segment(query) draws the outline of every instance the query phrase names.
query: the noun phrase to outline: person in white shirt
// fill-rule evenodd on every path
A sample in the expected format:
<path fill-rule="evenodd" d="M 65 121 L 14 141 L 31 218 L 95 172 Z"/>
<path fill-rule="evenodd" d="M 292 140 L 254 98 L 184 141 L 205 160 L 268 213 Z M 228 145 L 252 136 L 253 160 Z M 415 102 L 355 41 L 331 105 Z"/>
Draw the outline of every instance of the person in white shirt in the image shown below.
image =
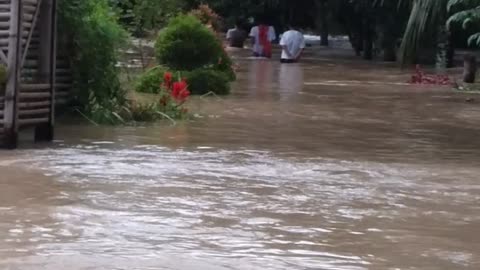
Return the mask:
<path fill-rule="evenodd" d="M 300 58 L 306 46 L 304 35 L 300 32 L 296 30 L 294 26 L 290 26 L 290 30 L 284 33 L 280 41 L 280 45 L 282 48 L 281 63 L 297 63 Z"/>
<path fill-rule="evenodd" d="M 255 57 L 262 57 L 271 58 L 272 54 L 272 42 L 276 40 L 276 33 L 274 27 L 270 26 L 264 22 L 261 18 L 257 20 L 258 25 L 252 28 L 249 35 L 252 39 L 253 48 L 253 53 Z"/>

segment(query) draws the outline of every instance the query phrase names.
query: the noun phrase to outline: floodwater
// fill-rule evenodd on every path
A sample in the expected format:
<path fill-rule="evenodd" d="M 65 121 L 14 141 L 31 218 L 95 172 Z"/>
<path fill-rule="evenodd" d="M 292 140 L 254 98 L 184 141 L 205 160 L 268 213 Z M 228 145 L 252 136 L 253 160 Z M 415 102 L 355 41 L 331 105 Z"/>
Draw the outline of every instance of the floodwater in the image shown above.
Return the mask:
<path fill-rule="evenodd" d="M 368 63 L 344 57 L 309 53 L 302 64 L 281 65 L 274 61 L 248 59 L 246 52 L 235 52 L 240 70 L 234 93 L 226 98 L 195 98 L 189 106 L 197 114 L 192 120 L 172 126 L 167 123 L 136 127 L 95 127 L 66 122 L 57 127 L 57 142 L 47 145 L 30 145 L 25 141 L 21 150 L 0 153 L 0 269 L 13 270 L 47 269 L 92 270 L 133 269 L 198 270 L 256 269 L 269 270 L 296 269 L 342 269 L 351 270 L 374 269 L 480 269 L 480 106 L 474 102 L 464 102 L 468 96 L 443 89 L 405 85 L 409 75 L 396 67 L 378 63 Z"/>

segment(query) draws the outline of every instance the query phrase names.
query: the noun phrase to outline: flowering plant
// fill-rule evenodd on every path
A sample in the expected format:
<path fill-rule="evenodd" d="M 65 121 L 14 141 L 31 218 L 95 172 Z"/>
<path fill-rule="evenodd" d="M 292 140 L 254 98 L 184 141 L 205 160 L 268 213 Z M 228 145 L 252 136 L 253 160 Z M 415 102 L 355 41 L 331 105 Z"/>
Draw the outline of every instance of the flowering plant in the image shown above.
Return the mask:
<path fill-rule="evenodd" d="M 208 4 L 200 4 L 198 8 L 191 11 L 191 15 L 192 15 L 198 19 L 205 25 L 209 28 L 214 30 L 215 31 L 219 31 L 222 18 L 213 10 L 212 10 Z"/>
<path fill-rule="evenodd" d="M 173 74 L 169 72 L 165 72 L 162 83 L 160 86 L 160 93 L 164 93 L 161 99 L 161 105 L 166 106 L 171 102 L 175 103 L 175 107 L 181 107 L 187 100 L 190 96 L 190 92 L 188 89 L 187 79 L 182 79 L 175 82 L 173 80 Z"/>

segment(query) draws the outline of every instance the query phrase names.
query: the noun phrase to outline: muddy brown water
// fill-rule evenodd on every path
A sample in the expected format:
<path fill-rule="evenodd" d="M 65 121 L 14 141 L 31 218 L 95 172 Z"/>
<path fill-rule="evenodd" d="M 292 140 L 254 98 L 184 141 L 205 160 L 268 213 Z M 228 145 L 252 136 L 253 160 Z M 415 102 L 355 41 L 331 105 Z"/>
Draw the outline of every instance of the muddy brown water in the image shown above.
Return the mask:
<path fill-rule="evenodd" d="M 281 65 L 276 62 L 249 59 L 245 52 L 235 52 L 239 67 L 239 79 L 231 96 L 223 98 L 195 98 L 189 106 L 197 114 L 192 120 L 172 126 L 167 123 L 134 127 L 95 127 L 66 121 L 57 128 L 57 142 L 46 145 L 33 145 L 23 142 L 24 149 L 0 153 L 0 269 L 70 269 L 74 270 L 147 269 L 183 270 L 188 269 L 222 270 L 227 269 L 480 269 L 480 126 L 480 107 L 475 103 L 465 103 L 467 96 L 443 89 L 403 85 L 409 75 L 395 67 L 379 63 L 367 63 L 347 58 L 308 54 L 302 64 Z"/>

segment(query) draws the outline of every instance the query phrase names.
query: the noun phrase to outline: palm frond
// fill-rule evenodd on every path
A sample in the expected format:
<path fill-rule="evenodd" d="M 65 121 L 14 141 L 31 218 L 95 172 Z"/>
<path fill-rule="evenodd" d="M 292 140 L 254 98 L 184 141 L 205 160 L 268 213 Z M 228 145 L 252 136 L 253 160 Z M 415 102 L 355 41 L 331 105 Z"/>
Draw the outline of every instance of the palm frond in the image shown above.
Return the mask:
<path fill-rule="evenodd" d="M 425 40 L 426 36 L 431 30 L 436 28 L 439 24 L 443 24 L 446 19 L 446 7 L 449 0 L 416 0 L 413 5 L 411 13 L 404 36 L 400 50 L 400 55 L 403 63 L 412 62 L 415 58 L 422 42 Z"/>

